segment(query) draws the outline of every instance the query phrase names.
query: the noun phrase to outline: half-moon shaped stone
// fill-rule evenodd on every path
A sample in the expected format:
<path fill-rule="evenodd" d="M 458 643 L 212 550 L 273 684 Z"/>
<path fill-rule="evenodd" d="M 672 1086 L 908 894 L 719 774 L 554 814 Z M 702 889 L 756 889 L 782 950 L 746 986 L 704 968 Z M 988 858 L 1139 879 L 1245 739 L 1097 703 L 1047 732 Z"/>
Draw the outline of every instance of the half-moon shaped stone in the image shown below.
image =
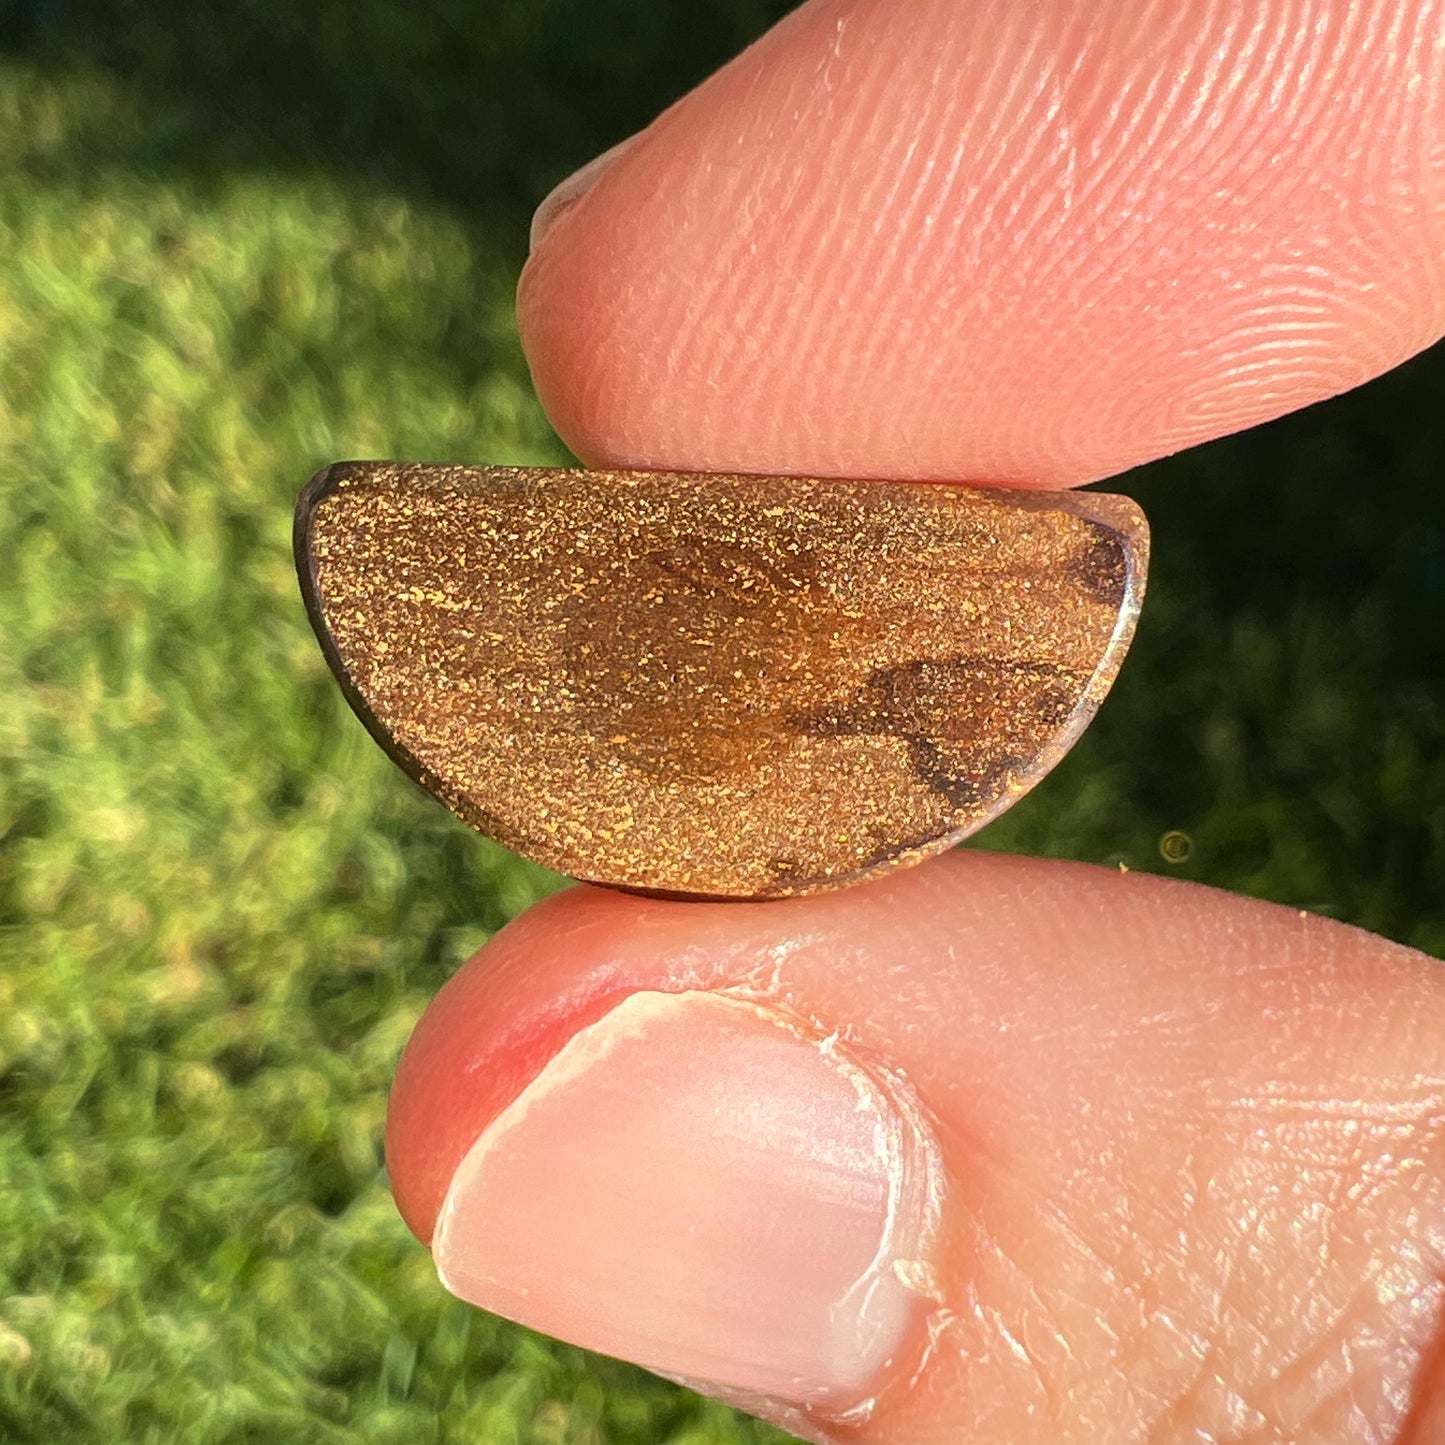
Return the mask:
<path fill-rule="evenodd" d="M 347 463 L 320 472 L 298 502 L 295 551 L 308 611 L 332 667 L 361 719 L 404 770 L 472 826 L 541 864 L 578 878 L 647 892 L 704 897 L 774 897 L 836 887 L 943 850 L 999 815 L 1054 765 L 1087 725 L 1117 673 L 1142 601 L 1149 539 L 1140 509 L 1118 496 L 806 478 Z"/>

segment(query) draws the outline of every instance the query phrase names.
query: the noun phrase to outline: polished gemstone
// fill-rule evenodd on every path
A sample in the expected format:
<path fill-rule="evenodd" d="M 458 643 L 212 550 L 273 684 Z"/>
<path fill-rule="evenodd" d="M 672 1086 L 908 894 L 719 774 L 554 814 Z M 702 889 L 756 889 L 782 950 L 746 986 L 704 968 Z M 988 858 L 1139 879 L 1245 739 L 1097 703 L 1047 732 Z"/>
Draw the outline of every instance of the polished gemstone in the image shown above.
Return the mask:
<path fill-rule="evenodd" d="M 1089 722 L 1117 673 L 1143 598 L 1148 528 L 1136 504 L 1119 496 L 789 477 L 344 463 L 319 473 L 299 501 L 295 545 L 306 604 L 328 659 L 362 720 L 406 771 L 470 825 L 541 864 L 582 879 L 661 894 L 769 898 L 839 886 L 938 852 L 995 818 L 1052 768 Z"/>

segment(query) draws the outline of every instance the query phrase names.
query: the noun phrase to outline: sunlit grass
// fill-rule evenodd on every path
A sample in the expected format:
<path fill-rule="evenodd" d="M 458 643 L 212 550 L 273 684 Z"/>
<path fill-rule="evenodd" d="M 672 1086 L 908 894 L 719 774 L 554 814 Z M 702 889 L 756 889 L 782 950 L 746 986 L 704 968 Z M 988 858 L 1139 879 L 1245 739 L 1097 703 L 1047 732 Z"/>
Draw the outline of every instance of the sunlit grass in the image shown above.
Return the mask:
<path fill-rule="evenodd" d="M 515 263 L 479 216 L 324 165 L 183 171 L 116 164 L 127 138 L 168 123 L 99 69 L 43 70 L 13 59 L 0 65 L 0 611 L 0 1437 L 15 1441 L 142 1442 L 735 1442 L 764 1432 L 639 1373 L 551 1345 L 447 1300 L 389 1203 L 378 1151 L 387 1081 L 412 1023 L 440 982 L 489 932 L 556 881 L 469 834 L 400 778 L 345 710 L 305 625 L 290 566 L 291 503 L 320 463 L 354 455 L 549 463 L 563 459 L 531 395 L 510 315 Z M 1156 576 L 1137 650 L 1096 730 L 1057 774 L 983 842 L 1191 876 L 1314 908 L 1444 949 L 1445 788 L 1440 691 L 1445 560 L 1436 487 L 1444 444 L 1425 424 L 1437 373 L 1419 369 L 1380 394 L 1133 479 L 1156 522 Z M 1158 842 L 1171 829 L 1190 836 L 1190 858 L 1166 863 Z"/>
<path fill-rule="evenodd" d="M 448 1301 L 390 1203 L 379 1163 L 385 1092 L 397 1054 L 431 991 L 498 924 L 555 882 L 452 824 L 391 768 L 344 709 L 304 621 L 290 564 L 294 493 L 321 462 L 355 454 L 550 462 L 562 458 L 529 392 L 510 320 L 513 279 L 453 215 L 326 176 L 234 175 L 203 185 L 73 169 L 72 132 L 136 122 L 130 105 L 95 79 L 57 83 L 13 65 L 0 74 L 0 660 L 0 1082 L 6 1126 L 0 1137 L 0 1436 L 35 1441 L 723 1441 L 743 1438 L 729 1416 L 622 1368 L 596 1364 Z"/>

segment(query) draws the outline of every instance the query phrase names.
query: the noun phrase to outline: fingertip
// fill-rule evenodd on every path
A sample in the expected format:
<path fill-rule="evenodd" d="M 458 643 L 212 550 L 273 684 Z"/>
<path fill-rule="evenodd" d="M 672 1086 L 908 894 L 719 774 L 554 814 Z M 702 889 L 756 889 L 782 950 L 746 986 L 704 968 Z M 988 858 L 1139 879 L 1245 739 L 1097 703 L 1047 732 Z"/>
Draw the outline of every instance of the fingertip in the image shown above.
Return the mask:
<path fill-rule="evenodd" d="M 1223 1403 L 1248 1393 L 1258 1426 L 1290 1440 L 1340 1440 L 1339 1420 L 1365 1420 L 1394 1439 L 1445 1316 L 1445 1142 L 1437 1100 L 1445 1069 L 1445 985 L 1422 956 L 1323 919 L 1146 875 L 962 851 L 856 889 L 773 903 L 684 905 L 580 887 L 550 900 L 496 937 L 441 993 L 407 1050 L 387 1127 L 398 1201 L 461 1295 L 546 1330 L 704 1383 L 710 1391 L 819 1439 L 839 1410 L 865 1409 L 847 1438 L 957 1440 L 992 1420 L 1003 1438 L 1024 1438 L 1058 1399 L 1081 1420 L 1145 1430 L 1166 1416 L 1204 1437 L 1220 1432 Z M 903 1291 L 877 1296 L 880 1313 L 834 1310 L 879 1257 Z M 936 1200 L 938 1219 L 885 1242 L 879 1221 L 900 1216 L 885 1198 Z M 1160 1346 L 1157 1314 L 1191 1331 L 1216 1367 L 1202 1383 L 1194 1354 Z M 1007 1345 L 1020 1337 L 1048 1344 L 1023 1359 Z M 1322 1362 L 1278 1375 L 1277 1360 Z M 936 1171 L 906 1164 L 937 1149 Z"/>
<path fill-rule="evenodd" d="M 921 0 L 905 12 L 866 0 L 813 0 L 658 120 L 541 241 L 523 276 L 518 315 L 540 397 L 562 436 L 588 462 L 668 468 L 956 479 L 1057 487 L 1092 479 L 1346 389 L 1400 361 L 1439 335 L 1445 306 L 1445 115 L 1438 51 L 1445 33 L 1445 7 L 1394 0 L 1369 7 L 1319 0 L 1306 27 L 1292 0 L 1261 4 L 1249 26 L 1223 1 L 1171 8 L 1134 0 L 1085 25 L 1064 0 L 1037 6 Z"/>

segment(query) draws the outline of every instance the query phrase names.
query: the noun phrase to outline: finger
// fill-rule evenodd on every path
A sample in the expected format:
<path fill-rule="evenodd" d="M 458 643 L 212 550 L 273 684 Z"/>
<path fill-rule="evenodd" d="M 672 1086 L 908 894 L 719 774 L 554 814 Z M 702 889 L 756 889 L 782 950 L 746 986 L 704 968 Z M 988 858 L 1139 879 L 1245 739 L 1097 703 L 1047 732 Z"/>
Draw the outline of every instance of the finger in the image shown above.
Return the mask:
<path fill-rule="evenodd" d="M 579 888 L 550 900 L 504 931 L 441 992 L 408 1046 L 393 1095 L 387 1151 L 397 1200 L 452 1288 L 485 1308 L 680 1378 L 808 1434 L 882 1443 L 1248 1439 L 1338 1445 L 1395 1440 L 1424 1389 L 1445 1302 L 1445 974 L 1423 957 L 1337 923 L 1160 879 L 965 852 L 852 891 L 773 904 L 674 904 Z"/>
<path fill-rule="evenodd" d="M 694 469 L 965 479 L 1057 486 L 1096 478 L 1352 387 L 1423 348 L 1445 328 L 1445 5 L 1438 0 L 1039 0 L 813 0 L 544 208 L 519 295 L 519 320 L 538 391 L 561 436 L 588 462 Z"/>

